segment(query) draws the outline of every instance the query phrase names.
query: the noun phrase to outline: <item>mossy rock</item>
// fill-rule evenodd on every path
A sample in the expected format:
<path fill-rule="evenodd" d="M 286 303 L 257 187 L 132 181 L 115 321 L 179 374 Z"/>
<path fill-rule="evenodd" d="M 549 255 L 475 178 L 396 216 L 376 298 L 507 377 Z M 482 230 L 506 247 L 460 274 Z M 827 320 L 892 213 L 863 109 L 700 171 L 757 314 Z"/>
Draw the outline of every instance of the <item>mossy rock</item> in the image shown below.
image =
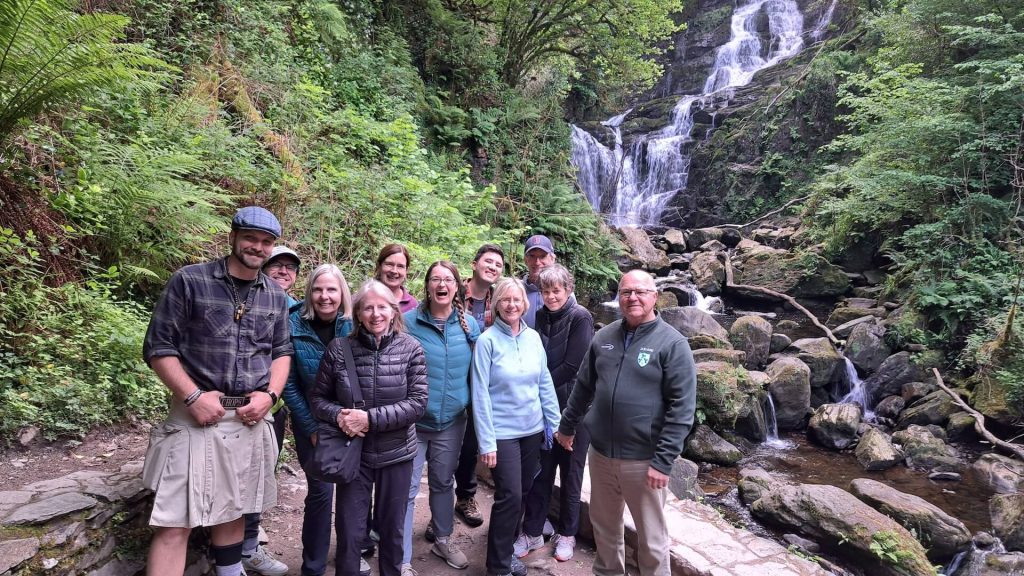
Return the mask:
<path fill-rule="evenodd" d="M 742 271 L 738 274 L 737 283 L 762 287 L 794 297 L 804 298 L 833 297 L 845 294 L 850 286 L 850 281 L 840 268 L 830 263 L 819 255 L 809 252 L 795 251 L 791 252 L 764 252 L 750 255 L 744 262 Z M 763 294 L 750 293 L 751 297 L 765 298 Z"/>
<path fill-rule="evenodd" d="M 745 369 L 718 361 L 697 363 L 697 407 L 703 411 L 706 424 L 716 431 L 729 430 L 733 428 L 743 406 L 746 394 L 744 390 L 752 384 Z"/>

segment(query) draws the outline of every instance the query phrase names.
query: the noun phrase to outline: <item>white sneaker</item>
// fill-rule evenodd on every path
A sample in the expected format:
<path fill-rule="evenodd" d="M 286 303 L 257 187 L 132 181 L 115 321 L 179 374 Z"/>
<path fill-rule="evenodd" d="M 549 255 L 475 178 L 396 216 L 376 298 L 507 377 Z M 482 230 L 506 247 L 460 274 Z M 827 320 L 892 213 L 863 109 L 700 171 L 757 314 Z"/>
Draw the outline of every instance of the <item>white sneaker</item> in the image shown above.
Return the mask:
<path fill-rule="evenodd" d="M 564 562 L 570 560 L 574 554 L 574 549 L 576 541 L 574 536 L 555 535 L 556 540 L 554 556 L 557 561 Z"/>
<path fill-rule="evenodd" d="M 550 537 L 555 534 L 555 530 L 550 520 L 546 519 L 545 520 L 542 530 L 542 537 Z"/>
<path fill-rule="evenodd" d="M 402 564 L 401 569 L 401 576 L 418 576 L 418 572 L 409 564 Z"/>
<path fill-rule="evenodd" d="M 532 537 L 524 533 L 521 533 L 514 543 L 513 555 L 517 558 L 523 558 L 535 550 L 542 548 L 544 545 L 544 541 L 543 536 Z"/>
<path fill-rule="evenodd" d="M 276 559 L 262 546 L 258 546 L 256 550 L 251 556 L 242 558 L 242 564 L 247 573 L 251 573 L 260 574 L 264 576 L 285 576 L 288 572 L 288 566 Z"/>

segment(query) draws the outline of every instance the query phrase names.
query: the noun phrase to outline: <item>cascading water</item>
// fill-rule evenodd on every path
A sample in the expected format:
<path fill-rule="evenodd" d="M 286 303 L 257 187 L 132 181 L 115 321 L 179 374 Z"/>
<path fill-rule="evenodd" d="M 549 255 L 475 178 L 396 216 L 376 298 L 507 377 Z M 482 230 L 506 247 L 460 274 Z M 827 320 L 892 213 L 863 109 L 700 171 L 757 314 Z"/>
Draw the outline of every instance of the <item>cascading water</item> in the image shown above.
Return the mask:
<path fill-rule="evenodd" d="M 861 406 L 863 413 L 863 420 L 868 421 L 874 421 L 875 417 L 875 413 L 869 409 L 870 395 L 864 383 L 859 377 L 853 364 L 849 359 L 844 357 L 846 373 L 850 388 L 848 393 L 840 400 L 840 403 L 853 403 Z"/>
<path fill-rule="evenodd" d="M 781 449 L 790 449 L 795 447 L 794 443 L 790 441 L 780 439 L 778 435 L 778 431 L 775 407 L 772 399 L 771 394 L 767 394 L 767 408 L 766 412 L 767 436 L 764 444 L 772 448 Z"/>
<path fill-rule="evenodd" d="M 830 23 L 838 0 L 832 0 L 826 11 L 822 14 L 814 28 L 811 30 L 810 35 L 813 40 L 818 41 L 823 37 Z"/>
<path fill-rule="evenodd" d="M 695 110 L 706 110 L 713 115 L 715 106 L 731 97 L 731 89 L 748 84 L 756 72 L 792 57 L 803 47 L 803 16 L 794 0 L 756 0 L 736 9 L 732 16 L 730 41 L 718 49 L 714 65 L 706 80 L 703 94 L 682 96 L 673 110 L 671 123 L 657 131 L 638 137 L 624 150 L 620 126 L 629 111 L 601 123 L 612 130 L 614 148 L 610 150 L 585 130 L 572 126 L 573 161 L 578 171 L 578 181 L 595 211 L 606 216 L 612 225 L 655 225 L 659 223 L 665 208 L 673 197 L 686 189 L 691 158 L 693 119 Z M 764 46 L 756 28 L 761 14 L 767 17 L 770 40 L 768 46 Z M 709 131 L 699 137 L 707 138 Z"/>

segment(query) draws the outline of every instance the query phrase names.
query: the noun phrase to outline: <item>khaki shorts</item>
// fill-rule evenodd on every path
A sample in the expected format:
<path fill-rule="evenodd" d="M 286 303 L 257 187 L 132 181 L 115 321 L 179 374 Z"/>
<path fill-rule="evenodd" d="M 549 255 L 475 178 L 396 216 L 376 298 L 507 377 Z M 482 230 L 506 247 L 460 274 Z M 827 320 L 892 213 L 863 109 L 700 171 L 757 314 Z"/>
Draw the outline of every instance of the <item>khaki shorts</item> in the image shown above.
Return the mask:
<path fill-rule="evenodd" d="M 237 417 L 234 410 L 228 410 L 217 424 L 205 428 L 195 423 L 182 403 L 174 400 L 169 417 L 164 423 L 153 428 L 143 470 L 143 484 L 156 493 L 149 525 L 164 527 L 185 527 L 212 526 L 233 521 L 248 513 L 261 512 L 274 506 L 277 498 L 274 472 L 278 451 L 270 413 L 256 426 L 247 426 Z"/>

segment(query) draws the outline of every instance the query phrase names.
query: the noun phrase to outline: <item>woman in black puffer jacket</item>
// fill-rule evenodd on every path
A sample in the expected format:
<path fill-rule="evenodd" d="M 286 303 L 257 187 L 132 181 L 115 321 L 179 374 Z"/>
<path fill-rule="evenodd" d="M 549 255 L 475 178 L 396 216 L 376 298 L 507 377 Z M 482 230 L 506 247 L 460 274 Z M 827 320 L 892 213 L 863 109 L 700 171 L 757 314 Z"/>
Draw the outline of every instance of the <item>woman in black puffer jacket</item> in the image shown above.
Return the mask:
<path fill-rule="evenodd" d="M 427 376 L 425 358 L 419 342 L 404 332 L 404 324 L 394 294 L 382 283 L 371 279 L 363 285 L 354 297 L 353 310 L 356 322 L 349 340 L 365 409 L 344 408 L 353 404 L 341 337 L 334 339 L 324 354 L 310 398 L 311 411 L 318 420 L 338 426 L 348 436 L 364 436 L 361 466 L 358 476 L 350 483 L 337 485 L 336 511 L 335 525 L 337 537 L 336 576 L 358 576 L 362 541 L 367 532 L 366 521 L 372 494 L 376 488 L 374 516 L 381 538 L 379 545 L 379 575 L 400 576 L 402 556 L 402 533 L 413 460 L 417 450 L 415 424 L 424 414 L 427 401 Z"/>

